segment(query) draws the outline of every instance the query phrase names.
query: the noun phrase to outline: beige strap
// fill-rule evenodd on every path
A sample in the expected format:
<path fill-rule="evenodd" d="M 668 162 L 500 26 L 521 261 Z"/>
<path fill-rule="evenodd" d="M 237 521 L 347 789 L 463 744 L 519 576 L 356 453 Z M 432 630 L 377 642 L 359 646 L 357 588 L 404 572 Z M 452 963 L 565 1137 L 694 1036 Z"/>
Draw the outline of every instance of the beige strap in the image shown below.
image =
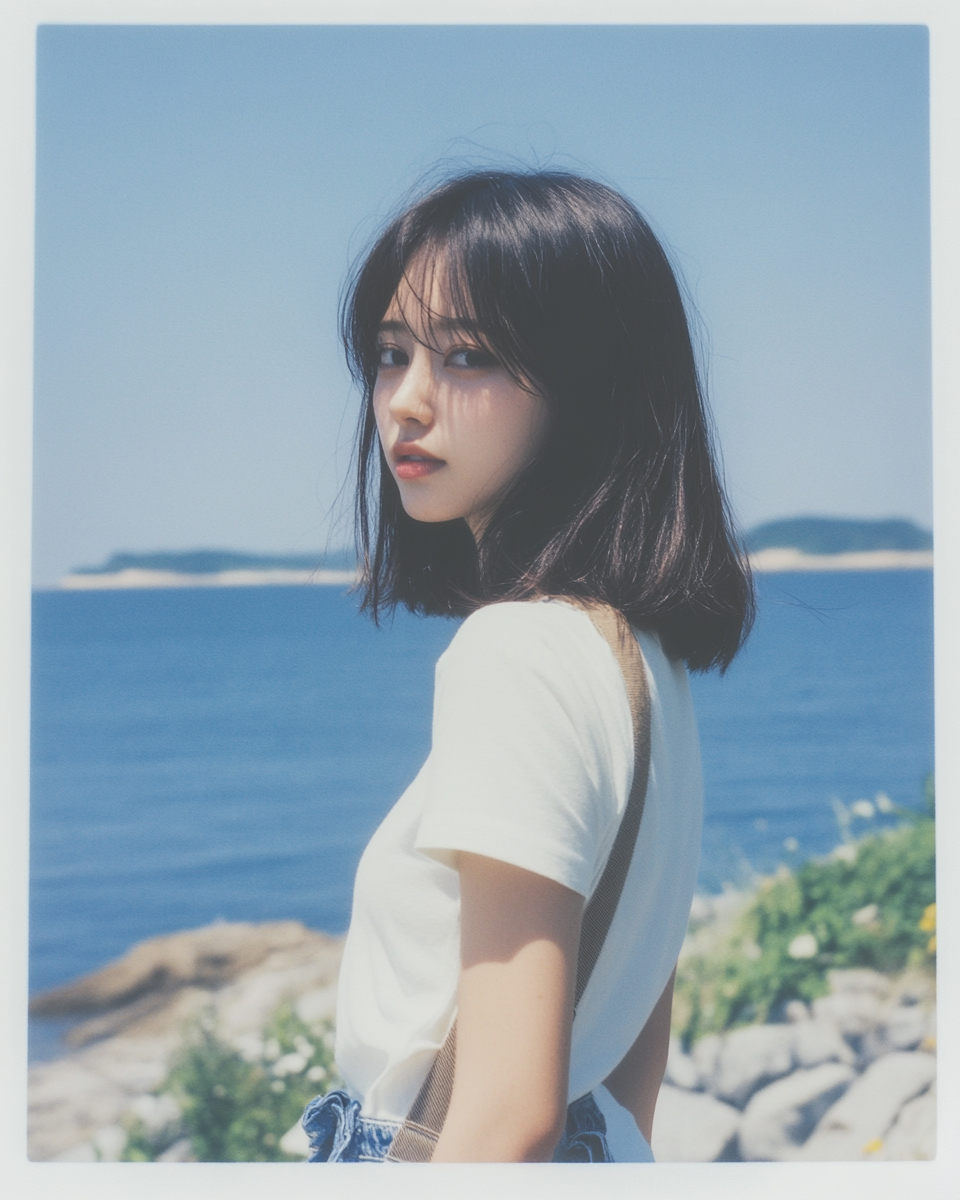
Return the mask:
<path fill-rule="evenodd" d="M 626 618 L 610 606 L 572 601 L 585 610 L 614 653 L 624 677 L 633 721 L 635 761 L 633 784 L 609 858 L 597 886 L 584 911 L 580 934 L 574 1009 L 579 1004 L 609 931 L 630 865 L 645 802 L 650 759 L 650 705 L 645 666 L 639 646 Z M 454 1081 L 456 1050 L 456 1025 L 455 1021 L 405 1120 L 394 1139 L 386 1158 L 391 1161 L 429 1162 L 447 1114 Z"/>

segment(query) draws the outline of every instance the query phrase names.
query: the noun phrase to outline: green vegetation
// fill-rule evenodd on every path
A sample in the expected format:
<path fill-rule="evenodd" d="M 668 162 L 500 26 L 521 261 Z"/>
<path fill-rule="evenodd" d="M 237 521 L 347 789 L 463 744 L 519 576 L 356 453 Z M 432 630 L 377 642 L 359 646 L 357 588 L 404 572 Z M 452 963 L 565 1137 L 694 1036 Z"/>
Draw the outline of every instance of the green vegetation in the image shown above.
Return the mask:
<path fill-rule="evenodd" d="M 909 967 L 933 968 L 936 949 L 935 928 L 934 816 L 932 783 L 927 786 L 927 813 L 899 809 L 902 825 L 855 840 L 847 840 L 826 860 L 810 860 L 794 873 L 782 868 L 776 877 L 765 880 L 723 944 L 706 952 L 684 957 L 678 971 L 673 1027 L 687 1048 L 703 1035 L 768 1019 L 785 1002 L 796 997 L 808 1001 L 828 991 L 827 972 L 832 969 L 865 967 L 892 974 Z"/>
<path fill-rule="evenodd" d="M 158 1094 L 167 1093 L 175 1099 L 183 1116 L 179 1128 L 151 1131 L 138 1117 L 130 1122 L 123 1161 L 153 1161 L 176 1139 L 188 1136 L 197 1161 L 215 1162 L 293 1161 L 279 1146 L 280 1138 L 297 1123 L 307 1102 L 338 1084 L 332 1056 L 331 1027 L 309 1028 L 287 1004 L 280 1008 L 261 1037 L 248 1039 L 238 1047 L 222 1039 L 209 1013 L 193 1024 Z"/>
<path fill-rule="evenodd" d="M 744 540 L 747 551 L 754 552 L 769 548 L 794 548 L 807 554 L 818 555 L 884 550 L 928 550 L 932 548 L 932 534 L 909 521 L 901 519 L 879 520 L 860 520 L 819 517 L 799 517 L 768 522 L 749 531 Z"/>

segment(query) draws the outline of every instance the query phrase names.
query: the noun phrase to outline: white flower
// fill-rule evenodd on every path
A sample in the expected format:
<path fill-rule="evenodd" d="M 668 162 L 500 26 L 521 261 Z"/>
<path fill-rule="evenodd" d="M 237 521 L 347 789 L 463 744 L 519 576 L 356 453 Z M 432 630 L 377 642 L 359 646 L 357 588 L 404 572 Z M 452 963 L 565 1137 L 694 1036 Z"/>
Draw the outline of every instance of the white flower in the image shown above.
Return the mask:
<path fill-rule="evenodd" d="M 294 1039 L 294 1048 L 308 1060 L 312 1058 L 316 1048 L 309 1040 L 302 1035 L 297 1035 Z"/>
<path fill-rule="evenodd" d="M 755 941 L 750 941 L 743 944 L 742 950 L 743 955 L 748 959 L 754 961 L 758 959 L 762 956 L 762 951 Z"/>
<path fill-rule="evenodd" d="M 863 819 L 868 820 L 874 817 L 876 811 L 874 805 L 871 801 L 864 799 L 860 799 L 851 804 L 851 811 L 854 815 Z"/>
<path fill-rule="evenodd" d="M 852 864 L 856 861 L 857 855 L 857 849 L 855 845 L 851 843 L 845 843 L 835 847 L 831 854 L 831 858 L 847 862 Z"/>
<path fill-rule="evenodd" d="M 853 924 L 859 926 L 869 926 L 876 920 L 879 910 L 877 904 L 873 903 L 865 906 L 853 914 L 851 919 Z"/>
<path fill-rule="evenodd" d="M 784 839 L 783 846 L 789 853 L 793 853 L 797 851 L 799 847 L 799 843 L 797 839 L 791 836 Z"/>
<path fill-rule="evenodd" d="M 889 813 L 893 811 L 894 807 L 893 803 L 887 794 L 883 792 L 878 792 L 875 798 L 875 803 L 878 810 L 883 813 Z"/>
<path fill-rule="evenodd" d="M 275 1062 L 271 1073 L 279 1079 L 288 1074 L 301 1073 L 307 1065 L 308 1060 L 303 1054 L 292 1052 L 285 1055 Z"/>
<path fill-rule="evenodd" d="M 813 958 L 817 953 L 819 948 L 815 937 L 809 933 L 804 933 L 796 936 L 789 945 L 787 952 L 790 957 L 797 960 Z"/>
<path fill-rule="evenodd" d="M 234 1040 L 234 1044 L 243 1058 L 249 1062 L 256 1062 L 264 1055 L 264 1045 L 262 1040 L 256 1033 L 245 1033 L 237 1036 Z"/>
<path fill-rule="evenodd" d="M 281 1048 L 278 1040 L 275 1037 L 270 1039 L 265 1043 L 263 1051 L 264 1057 L 268 1060 L 272 1061 L 280 1058 L 281 1054 Z"/>
<path fill-rule="evenodd" d="M 305 1077 L 312 1082 L 320 1082 L 327 1078 L 328 1071 L 321 1065 L 315 1065 L 308 1070 Z"/>
<path fill-rule="evenodd" d="M 285 1089 L 285 1085 L 283 1081 L 279 1079 L 275 1079 L 270 1083 L 271 1090 L 278 1094 L 283 1092 Z"/>

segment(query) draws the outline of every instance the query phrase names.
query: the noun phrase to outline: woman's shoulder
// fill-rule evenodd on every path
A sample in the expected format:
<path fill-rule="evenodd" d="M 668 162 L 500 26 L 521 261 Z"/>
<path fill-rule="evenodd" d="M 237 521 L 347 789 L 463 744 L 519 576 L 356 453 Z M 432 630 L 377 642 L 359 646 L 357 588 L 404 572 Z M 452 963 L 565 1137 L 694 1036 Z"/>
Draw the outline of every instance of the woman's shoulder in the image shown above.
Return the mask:
<path fill-rule="evenodd" d="M 447 654 L 453 657 L 475 653 L 490 654 L 498 658 L 505 657 L 527 659 L 546 653 L 549 658 L 562 660 L 573 659 L 586 650 L 592 658 L 599 647 L 598 634 L 588 615 L 576 605 L 557 599 L 543 599 L 530 601 L 510 601 L 485 605 L 466 618 L 451 643 Z"/>
<path fill-rule="evenodd" d="M 585 717 L 590 711 L 602 712 L 626 699 L 622 674 L 613 652 L 584 610 L 561 600 L 550 599 L 534 601 L 493 603 L 478 609 L 465 620 L 438 665 L 438 678 L 461 680 L 464 686 L 481 685 L 515 690 L 530 697 L 547 692 L 562 700 L 564 707 Z"/>
<path fill-rule="evenodd" d="M 602 651 L 605 640 L 585 609 L 574 602 L 559 597 L 530 601 L 513 601 L 488 604 L 478 609 L 465 619 L 450 645 L 448 652 L 468 652 L 474 650 L 493 653 L 535 652 L 539 647 L 561 652 L 561 657 L 574 656 L 579 651 L 606 661 Z M 647 660 L 662 660 L 675 668 L 684 666 L 678 661 L 667 659 L 657 633 L 652 630 L 634 628 L 644 656 Z"/>
<path fill-rule="evenodd" d="M 485 681 L 487 686 L 503 685 L 549 691 L 566 697 L 565 703 L 581 714 L 597 710 L 598 703 L 608 712 L 610 704 L 626 703 L 625 682 L 612 648 L 583 608 L 565 600 L 554 598 L 536 601 L 506 602 L 485 605 L 466 618 L 438 665 L 438 678 L 460 679 L 466 687 Z M 656 631 L 634 628 L 644 660 L 651 701 L 655 709 L 665 705 L 675 719 L 692 706 L 685 663 L 666 656 Z"/>

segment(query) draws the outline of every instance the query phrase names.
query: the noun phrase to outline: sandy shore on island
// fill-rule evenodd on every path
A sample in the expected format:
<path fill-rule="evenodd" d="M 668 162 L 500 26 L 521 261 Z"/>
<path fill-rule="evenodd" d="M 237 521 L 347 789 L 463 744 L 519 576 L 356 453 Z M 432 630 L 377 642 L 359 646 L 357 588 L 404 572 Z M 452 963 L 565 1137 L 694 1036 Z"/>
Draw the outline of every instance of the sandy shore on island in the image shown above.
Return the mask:
<path fill-rule="evenodd" d="M 810 571 L 868 571 L 885 570 L 928 569 L 933 567 L 933 551 L 880 550 L 824 555 L 811 555 L 789 547 L 772 547 L 750 554 L 749 559 L 753 571 L 762 572 Z"/>
<path fill-rule="evenodd" d="M 85 573 L 68 574 L 60 579 L 58 587 L 63 590 L 206 587 L 235 587 L 277 585 L 307 585 L 352 586 L 358 577 L 355 571 L 321 569 L 307 570 L 272 569 L 268 570 L 239 569 L 206 574 L 193 574 L 135 568 L 128 568 L 118 572 L 89 574 Z"/>

